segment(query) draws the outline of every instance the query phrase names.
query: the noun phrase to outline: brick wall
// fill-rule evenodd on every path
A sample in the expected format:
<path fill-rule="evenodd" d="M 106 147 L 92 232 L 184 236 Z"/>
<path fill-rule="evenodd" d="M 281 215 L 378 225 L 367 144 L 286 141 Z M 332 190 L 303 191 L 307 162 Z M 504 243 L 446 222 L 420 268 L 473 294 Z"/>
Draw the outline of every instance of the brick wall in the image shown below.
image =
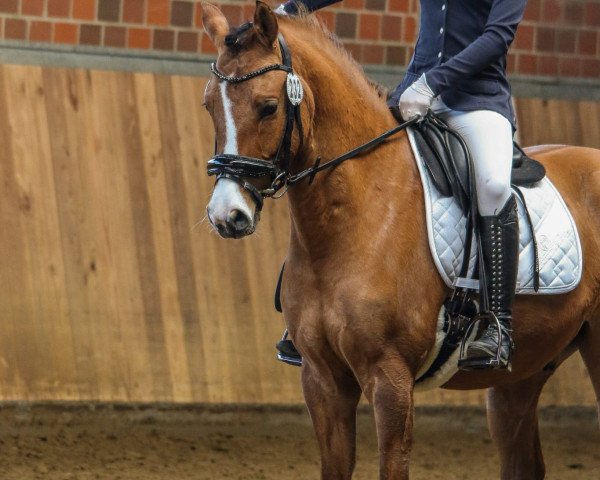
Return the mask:
<path fill-rule="evenodd" d="M 0 36 L 5 40 L 148 50 L 167 52 L 193 52 L 213 54 L 215 50 L 201 30 L 201 14 L 199 2 L 170 0 L 0 0 Z M 600 78 L 600 0 L 529 0 L 525 16 L 512 49 L 509 62 L 509 72 L 520 74 Z M 357 59 L 366 64 L 406 65 L 410 58 L 418 27 L 418 0 L 345 0 L 318 13 L 329 27 L 334 30 Z M 253 2 L 246 0 L 226 0 L 213 2 L 220 5 L 231 23 L 238 24 L 251 17 L 254 9 Z"/>

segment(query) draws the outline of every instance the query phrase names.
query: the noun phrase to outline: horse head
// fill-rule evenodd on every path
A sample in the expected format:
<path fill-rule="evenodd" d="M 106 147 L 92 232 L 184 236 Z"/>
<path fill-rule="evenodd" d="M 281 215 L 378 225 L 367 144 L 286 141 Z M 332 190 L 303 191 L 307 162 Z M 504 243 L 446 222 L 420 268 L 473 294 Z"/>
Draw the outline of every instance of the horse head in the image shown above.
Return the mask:
<path fill-rule="evenodd" d="M 215 6 L 203 3 L 203 21 L 205 30 L 217 48 L 218 56 L 216 63 L 212 65 L 212 75 L 205 89 L 205 105 L 213 121 L 216 136 L 215 155 L 209 162 L 208 174 L 218 177 L 207 209 L 208 219 L 221 236 L 227 238 L 240 238 L 253 233 L 257 225 L 264 198 L 274 194 L 285 185 L 285 178 L 308 142 L 314 102 L 311 92 L 305 81 L 296 74 L 291 63 L 291 55 L 279 31 L 279 19 L 265 3 L 257 1 L 253 22 L 249 22 L 238 27 L 230 27 L 222 12 Z"/>

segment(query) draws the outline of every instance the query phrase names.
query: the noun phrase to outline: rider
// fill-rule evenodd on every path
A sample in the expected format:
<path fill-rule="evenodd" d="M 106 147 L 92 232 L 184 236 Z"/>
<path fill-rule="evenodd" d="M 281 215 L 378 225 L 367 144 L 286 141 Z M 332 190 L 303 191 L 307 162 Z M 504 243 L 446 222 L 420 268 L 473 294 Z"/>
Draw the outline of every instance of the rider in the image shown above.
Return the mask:
<path fill-rule="evenodd" d="M 510 187 L 515 119 L 511 99 L 511 91 L 506 72 L 507 52 L 523 14 L 526 0 L 420 0 L 421 10 L 420 30 L 414 53 L 405 77 L 388 98 L 388 106 L 405 120 L 425 115 L 430 108 L 463 137 L 473 158 L 479 213 L 478 223 L 481 240 L 480 274 L 485 280 L 490 312 L 499 319 L 500 329 L 494 321 L 486 321 L 468 347 L 465 357 L 459 366 L 466 369 L 485 368 L 506 368 L 510 366 L 512 347 L 512 305 L 515 292 L 519 247 L 517 204 Z M 280 14 L 295 14 L 300 3 L 310 12 L 341 0 L 291 0 L 276 9 Z M 500 363 L 496 364 L 495 359 L 499 352 Z M 277 348 L 287 346 L 281 341 Z"/>

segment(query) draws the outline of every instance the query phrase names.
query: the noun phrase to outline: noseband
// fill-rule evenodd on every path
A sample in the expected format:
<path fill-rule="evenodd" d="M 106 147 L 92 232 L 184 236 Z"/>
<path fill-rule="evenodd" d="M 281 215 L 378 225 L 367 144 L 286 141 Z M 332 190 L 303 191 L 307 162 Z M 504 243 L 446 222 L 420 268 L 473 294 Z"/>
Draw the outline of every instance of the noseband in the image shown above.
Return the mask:
<path fill-rule="evenodd" d="M 291 148 L 294 123 L 297 123 L 300 141 L 299 151 L 302 147 L 303 141 L 303 130 L 301 118 L 300 104 L 303 98 L 303 88 L 299 78 L 293 71 L 291 55 L 283 36 L 279 33 L 278 40 L 282 57 L 282 64 L 272 64 L 238 77 L 225 75 L 218 70 L 215 63 L 211 63 L 211 71 L 219 80 L 234 84 L 241 83 L 271 71 L 278 70 L 287 72 L 286 89 L 286 113 L 283 133 L 274 159 L 271 161 L 234 154 L 216 153 L 208 162 L 207 171 L 209 176 L 216 175 L 217 181 L 222 178 L 227 178 L 234 181 L 251 194 L 256 203 L 257 213 L 262 209 L 264 198 L 273 196 L 286 185 L 286 180 L 289 175 L 289 167 L 291 160 Z M 260 190 L 245 180 L 244 177 L 256 178 L 269 177 L 271 181 L 269 188 Z"/>

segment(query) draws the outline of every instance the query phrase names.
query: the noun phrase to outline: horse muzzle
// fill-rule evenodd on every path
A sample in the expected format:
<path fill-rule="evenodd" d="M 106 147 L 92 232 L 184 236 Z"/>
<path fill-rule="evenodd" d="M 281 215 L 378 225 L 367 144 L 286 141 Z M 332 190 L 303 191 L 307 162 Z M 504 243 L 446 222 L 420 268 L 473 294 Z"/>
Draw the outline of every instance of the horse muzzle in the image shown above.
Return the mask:
<path fill-rule="evenodd" d="M 251 234 L 255 231 L 259 218 L 260 211 L 254 202 L 249 202 L 237 182 L 226 178 L 221 178 L 217 183 L 214 190 L 207 208 L 207 216 L 209 221 L 221 237 L 238 239 Z"/>
<path fill-rule="evenodd" d="M 228 213 L 224 221 L 216 220 L 218 221 L 213 221 L 209 213 L 208 217 L 210 222 L 222 238 L 232 238 L 237 239 L 242 238 L 251 234 L 255 231 L 255 222 L 244 213 L 235 209 Z"/>

